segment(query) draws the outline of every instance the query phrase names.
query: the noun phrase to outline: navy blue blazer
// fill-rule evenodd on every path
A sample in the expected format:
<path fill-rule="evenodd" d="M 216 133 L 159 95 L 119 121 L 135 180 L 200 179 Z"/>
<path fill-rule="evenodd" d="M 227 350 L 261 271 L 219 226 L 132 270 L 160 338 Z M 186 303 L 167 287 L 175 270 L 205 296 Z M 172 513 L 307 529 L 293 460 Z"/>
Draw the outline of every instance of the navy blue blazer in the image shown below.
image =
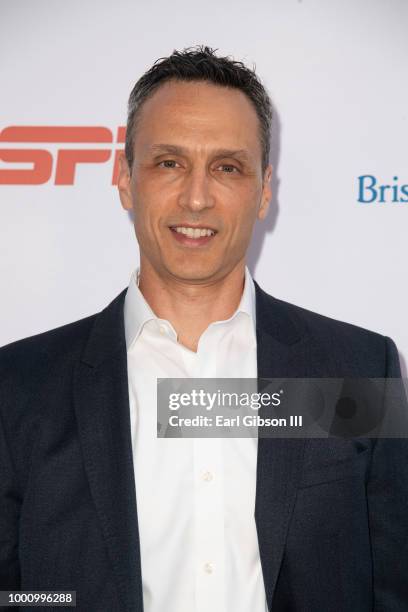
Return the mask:
<path fill-rule="evenodd" d="M 126 289 L 101 312 L 65 326 L 10 344 L 0 350 L 0 590 L 77 590 L 77 612 L 143 612 L 141 564 L 131 441 L 123 309 Z M 400 612 L 408 610 L 408 447 L 406 439 L 366 440 L 365 444 L 337 438 L 308 440 L 259 438 L 258 446 L 255 518 L 268 607 L 271 612 Z M 268 296 L 256 283 L 258 377 L 400 377 L 398 353 L 390 338 L 313 313 Z"/>

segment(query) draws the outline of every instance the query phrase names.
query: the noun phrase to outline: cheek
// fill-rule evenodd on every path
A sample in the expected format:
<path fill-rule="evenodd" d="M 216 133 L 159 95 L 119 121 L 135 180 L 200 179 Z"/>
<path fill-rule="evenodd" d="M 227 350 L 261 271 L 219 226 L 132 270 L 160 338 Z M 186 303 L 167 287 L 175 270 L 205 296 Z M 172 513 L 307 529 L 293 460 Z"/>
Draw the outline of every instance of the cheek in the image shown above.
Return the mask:
<path fill-rule="evenodd" d="M 249 233 L 256 218 L 259 205 L 260 194 L 259 189 L 252 189 L 247 193 L 245 198 L 241 199 L 240 207 L 235 207 L 234 214 L 235 222 L 239 227 L 240 232 L 244 234 Z"/>
<path fill-rule="evenodd" d="M 141 170 L 134 177 L 131 188 L 134 209 L 145 218 L 145 223 L 148 224 L 150 219 L 158 219 L 165 215 L 177 200 L 177 191 L 174 186 L 166 184 L 162 177 L 156 174 Z"/>
<path fill-rule="evenodd" d="M 235 208 L 233 215 L 231 217 L 231 224 L 233 228 L 233 234 L 237 243 L 241 243 L 243 248 L 247 248 L 249 242 L 251 237 L 255 221 L 257 217 L 258 205 L 259 190 L 257 191 L 253 190 L 245 200 L 241 201 L 239 208 Z"/>
<path fill-rule="evenodd" d="M 152 221 L 155 213 L 158 209 L 156 199 L 149 185 L 140 180 L 135 180 L 131 190 L 135 221 L 135 226 L 140 228 L 144 227 L 148 228 Z"/>

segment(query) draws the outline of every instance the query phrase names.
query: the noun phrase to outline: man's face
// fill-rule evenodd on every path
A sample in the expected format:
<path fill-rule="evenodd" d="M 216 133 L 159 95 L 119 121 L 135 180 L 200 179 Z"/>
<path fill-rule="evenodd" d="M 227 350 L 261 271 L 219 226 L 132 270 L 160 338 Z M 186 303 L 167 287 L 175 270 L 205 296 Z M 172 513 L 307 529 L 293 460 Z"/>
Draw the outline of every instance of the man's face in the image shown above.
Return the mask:
<path fill-rule="evenodd" d="M 270 198 L 270 166 L 262 173 L 262 156 L 258 117 L 251 103 L 241 91 L 202 82 L 171 81 L 162 85 L 142 106 L 134 133 L 134 162 L 130 173 L 126 160 L 122 158 L 119 179 L 119 189 L 123 208 L 133 210 L 135 230 L 140 249 L 141 265 L 148 264 L 160 277 L 198 284 L 221 280 L 244 261 L 255 220 L 265 218 Z"/>

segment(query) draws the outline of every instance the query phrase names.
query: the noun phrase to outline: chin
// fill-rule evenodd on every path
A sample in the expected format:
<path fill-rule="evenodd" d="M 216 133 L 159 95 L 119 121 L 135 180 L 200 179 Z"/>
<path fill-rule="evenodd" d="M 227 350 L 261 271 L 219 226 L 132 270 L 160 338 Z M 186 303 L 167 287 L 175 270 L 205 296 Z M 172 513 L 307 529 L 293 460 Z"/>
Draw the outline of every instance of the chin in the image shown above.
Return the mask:
<path fill-rule="evenodd" d="M 186 264 L 178 266 L 167 266 L 168 270 L 172 276 L 177 278 L 181 280 L 192 281 L 203 281 L 212 277 L 217 274 L 219 268 L 218 266 L 202 265 L 195 265 L 190 262 L 186 266 Z"/>

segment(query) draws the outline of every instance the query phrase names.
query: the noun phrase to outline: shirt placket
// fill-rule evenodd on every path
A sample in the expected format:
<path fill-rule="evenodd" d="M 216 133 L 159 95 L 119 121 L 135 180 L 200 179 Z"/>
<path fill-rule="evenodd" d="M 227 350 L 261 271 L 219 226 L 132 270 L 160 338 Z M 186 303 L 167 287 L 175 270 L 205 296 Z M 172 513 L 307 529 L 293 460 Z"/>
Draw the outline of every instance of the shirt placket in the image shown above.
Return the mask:
<path fill-rule="evenodd" d="M 195 582 L 196 600 L 195 612 L 225 612 L 225 548 L 224 525 L 224 476 L 222 450 L 222 439 L 216 438 L 194 438 L 193 443 L 194 521 Z M 216 368 L 217 360 L 218 338 L 219 334 L 217 329 L 210 328 L 201 339 L 199 349 L 190 365 L 189 372 L 190 376 L 196 378 L 217 378 Z M 204 408 L 199 412 L 204 415 Z"/>

